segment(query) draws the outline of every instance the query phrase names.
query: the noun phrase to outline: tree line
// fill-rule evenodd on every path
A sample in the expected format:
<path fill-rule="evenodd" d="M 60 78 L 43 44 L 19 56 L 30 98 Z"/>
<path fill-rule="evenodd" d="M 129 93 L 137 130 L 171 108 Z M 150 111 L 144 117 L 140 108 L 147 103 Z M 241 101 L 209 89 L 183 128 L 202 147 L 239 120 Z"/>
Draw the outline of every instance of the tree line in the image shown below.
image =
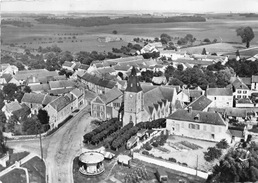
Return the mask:
<path fill-rule="evenodd" d="M 138 24 L 155 23 L 159 23 L 180 22 L 205 22 L 206 20 L 205 18 L 198 16 L 183 16 L 155 18 L 151 18 L 133 17 L 124 17 L 113 19 L 107 16 L 102 16 L 104 17 L 97 17 L 79 18 L 73 19 L 75 18 L 53 18 L 43 17 L 34 19 L 40 23 L 47 24 L 62 24 L 74 26 L 80 26 L 85 27 L 98 26 L 114 24 Z"/>

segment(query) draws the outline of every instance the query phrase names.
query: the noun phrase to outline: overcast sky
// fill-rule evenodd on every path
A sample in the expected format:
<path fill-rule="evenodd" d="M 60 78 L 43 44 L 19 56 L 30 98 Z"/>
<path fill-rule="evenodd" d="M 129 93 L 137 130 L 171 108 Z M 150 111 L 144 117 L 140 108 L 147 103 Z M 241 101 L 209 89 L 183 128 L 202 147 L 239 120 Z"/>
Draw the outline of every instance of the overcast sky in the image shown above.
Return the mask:
<path fill-rule="evenodd" d="M 162 11 L 174 11 L 197 12 L 248 12 L 258 12 L 258 0 L 33 0 L 2 0 L 5 2 L 1 2 L 1 11 L 60 11 L 93 10 L 139 10 Z"/>

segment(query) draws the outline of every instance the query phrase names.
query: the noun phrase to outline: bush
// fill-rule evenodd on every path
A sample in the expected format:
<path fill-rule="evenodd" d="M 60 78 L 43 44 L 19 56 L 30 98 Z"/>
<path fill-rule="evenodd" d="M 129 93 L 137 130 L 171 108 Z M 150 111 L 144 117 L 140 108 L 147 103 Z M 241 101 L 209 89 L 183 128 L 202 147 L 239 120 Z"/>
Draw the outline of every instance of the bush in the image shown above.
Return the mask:
<path fill-rule="evenodd" d="M 145 155 L 149 155 L 149 152 L 144 150 L 143 152 L 142 150 L 142 154 Z"/>
<path fill-rule="evenodd" d="M 158 143 L 157 142 L 153 142 L 152 145 L 154 147 L 158 147 Z"/>
<path fill-rule="evenodd" d="M 188 164 L 186 163 L 182 163 L 183 166 L 188 166 Z"/>
<path fill-rule="evenodd" d="M 149 151 L 153 148 L 152 147 L 148 142 L 145 147 L 146 150 Z"/>
<path fill-rule="evenodd" d="M 211 41 L 207 38 L 206 37 L 203 41 L 203 42 L 210 43 Z"/>
<path fill-rule="evenodd" d="M 172 158 L 167 159 L 170 161 L 176 163 L 178 161 L 176 159 L 171 157 Z"/>
<path fill-rule="evenodd" d="M 220 149 L 227 149 L 229 146 L 228 141 L 227 143 L 226 139 L 222 139 L 221 141 L 216 144 L 216 147 Z"/>
<path fill-rule="evenodd" d="M 204 159 L 209 162 L 213 161 L 214 160 L 219 158 L 220 156 L 221 158 L 222 153 L 221 149 L 217 149 L 216 147 L 209 147 L 207 152 L 204 152 Z"/>

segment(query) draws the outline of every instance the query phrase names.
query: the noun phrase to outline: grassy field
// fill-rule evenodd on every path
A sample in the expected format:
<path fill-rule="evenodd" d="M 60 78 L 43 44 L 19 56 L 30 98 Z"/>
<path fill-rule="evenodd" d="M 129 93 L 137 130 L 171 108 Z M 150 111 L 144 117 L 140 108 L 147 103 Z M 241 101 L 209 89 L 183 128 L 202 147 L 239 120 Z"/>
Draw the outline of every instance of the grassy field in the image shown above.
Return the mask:
<path fill-rule="evenodd" d="M 20 169 L 15 169 L 10 172 L 2 176 L 0 179 L 3 183 L 26 183 L 26 175 L 24 170 Z"/>
<path fill-rule="evenodd" d="M 166 33 L 174 37 L 182 37 L 189 33 L 193 35 L 199 40 L 203 40 L 205 38 L 212 40 L 215 38 L 219 41 L 226 42 L 240 42 L 241 38 L 236 36 L 235 29 L 240 26 L 251 26 L 253 29 L 255 34 L 258 35 L 258 20 L 238 19 L 240 20 L 221 20 L 211 19 L 206 22 L 202 22 L 194 23 L 196 22 L 180 23 L 144 24 L 134 24 L 112 25 L 93 27 L 75 27 L 63 25 L 44 25 L 35 23 L 33 27 L 25 27 L 21 28 L 12 26 L 2 26 L 2 38 L 4 43 L 17 43 L 20 45 L 35 48 L 52 45 L 54 41 L 55 43 L 59 40 L 60 36 L 65 43 L 57 43 L 63 50 L 78 51 L 91 51 L 95 50 L 100 51 L 111 51 L 112 47 L 121 47 L 121 45 L 125 45 L 135 37 L 141 37 L 150 38 L 159 37 L 162 33 Z M 96 40 L 99 36 L 115 36 L 123 39 L 125 41 L 117 42 L 101 43 Z M 77 42 L 71 42 L 71 39 L 63 38 L 72 36 L 63 34 L 74 34 L 75 32 L 77 38 Z M 258 37 L 257 35 L 251 43 L 251 45 L 258 44 Z M 112 33 L 113 30 L 117 30 L 119 34 L 113 35 Z M 38 41 L 38 37 L 43 40 Z M 37 41 L 33 40 L 37 37 Z M 43 42 L 49 42 L 47 43 L 41 43 Z"/>
<path fill-rule="evenodd" d="M 29 178 L 30 182 L 43 183 L 47 182 L 45 180 L 46 170 L 45 163 L 38 157 L 34 157 L 27 162 L 22 165 L 22 167 L 27 168 L 29 173 Z"/>

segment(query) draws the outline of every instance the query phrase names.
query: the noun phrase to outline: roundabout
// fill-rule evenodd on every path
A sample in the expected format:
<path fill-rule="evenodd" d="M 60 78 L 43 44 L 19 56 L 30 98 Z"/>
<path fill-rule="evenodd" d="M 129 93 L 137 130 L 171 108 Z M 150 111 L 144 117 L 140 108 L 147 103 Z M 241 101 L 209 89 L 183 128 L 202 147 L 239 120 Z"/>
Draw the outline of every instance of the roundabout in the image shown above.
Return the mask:
<path fill-rule="evenodd" d="M 85 175 L 89 176 L 98 175 L 104 172 L 105 170 L 103 162 L 104 160 L 104 155 L 101 153 L 94 151 L 88 151 L 90 152 L 85 152 L 80 155 L 79 158 L 79 172 Z"/>

